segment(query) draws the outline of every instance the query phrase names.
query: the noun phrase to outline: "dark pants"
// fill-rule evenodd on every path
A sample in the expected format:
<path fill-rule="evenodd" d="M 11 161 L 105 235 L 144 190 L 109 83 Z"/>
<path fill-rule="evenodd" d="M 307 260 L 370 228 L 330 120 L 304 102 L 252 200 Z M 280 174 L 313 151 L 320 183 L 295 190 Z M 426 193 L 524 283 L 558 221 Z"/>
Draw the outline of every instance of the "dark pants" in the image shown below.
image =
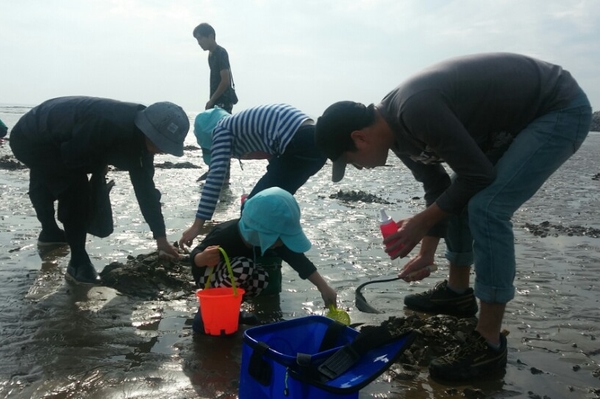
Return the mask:
<path fill-rule="evenodd" d="M 71 259 L 75 262 L 87 262 L 89 258 L 85 249 L 89 208 L 89 185 L 87 175 L 84 171 L 75 171 L 66 167 L 61 160 L 59 148 L 51 144 L 40 145 L 29 140 L 17 129 L 12 129 L 10 145 L 15 157 L 30 169 L 29 196 L 43 230 L 50 234 L 57 232 L 59 228 L 56 222 L 55 215 L 54 202 L 58 201 L 57 219 L 63 224 L 68 243 L 71 250 Z"/>
<path fill-rule="evenodd" d="M 248 197 L 250 198 L 259 192 L 267 188 L 274 187 L 279 187 L 287 191 L 293 195 L 308 179 L 319 171 L 324 165 L 326 161 L 326 157 L 317 149 L 314 138 L 315 130 L 315 125 L 306 125 L 299 128 L 282 155 L 270 159 L 267 167 L 267 171 L 254 187 Z"/>

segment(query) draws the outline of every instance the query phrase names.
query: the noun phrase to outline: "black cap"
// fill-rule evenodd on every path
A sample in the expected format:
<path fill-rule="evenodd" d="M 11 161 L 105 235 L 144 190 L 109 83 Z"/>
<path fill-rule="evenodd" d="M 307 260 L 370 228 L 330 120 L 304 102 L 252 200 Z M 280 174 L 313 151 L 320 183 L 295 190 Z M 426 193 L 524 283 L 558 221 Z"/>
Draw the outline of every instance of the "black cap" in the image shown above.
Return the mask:
<path fill-rule="evenodd" d="M 316 125 L 315 141 L 318 148 L 322 152 L 333 162 L 332 177 L 332 182 L 339 182 L 344 176 L 346 165 L 346 160 L 341 156 L 345 152 L 355 148 L 351 135 L 352 132 L 359 130 L 370 125 L 374 122 L 374 104 L 368 106 L 352 101 L 341 101 L 333 104 L 326 109 L 321 117 L 318 118 Z"/>

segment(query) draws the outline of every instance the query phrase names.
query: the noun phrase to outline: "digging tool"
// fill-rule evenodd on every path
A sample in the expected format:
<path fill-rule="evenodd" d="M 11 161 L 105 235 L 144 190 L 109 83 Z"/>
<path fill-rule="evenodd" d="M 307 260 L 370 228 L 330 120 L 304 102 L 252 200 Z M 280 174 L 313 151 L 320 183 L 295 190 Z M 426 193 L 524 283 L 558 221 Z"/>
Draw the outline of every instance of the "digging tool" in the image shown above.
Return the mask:
<path fill-rule="evenodd" d="M 355 292 L 355 304 L 357 309 L 363 312 L 368 313 L 377 313 L 375 314 L 382 313 L 376 309 L 368 304 L 364 296 L 361 291 L 364 286 L 371 284 L 378 283 L 382 283 L 395 281 L 402 279 L 399 277 L 384 279 L 374 280 L 364 283 L 358 286 Z M 432 264 L 423 269 L 418 270 L 409 274 L 407 277 L 415 276 L 421 273 L 425 270 L 432 272 L 438 269 L 437 268 L 436 264 Z"/>

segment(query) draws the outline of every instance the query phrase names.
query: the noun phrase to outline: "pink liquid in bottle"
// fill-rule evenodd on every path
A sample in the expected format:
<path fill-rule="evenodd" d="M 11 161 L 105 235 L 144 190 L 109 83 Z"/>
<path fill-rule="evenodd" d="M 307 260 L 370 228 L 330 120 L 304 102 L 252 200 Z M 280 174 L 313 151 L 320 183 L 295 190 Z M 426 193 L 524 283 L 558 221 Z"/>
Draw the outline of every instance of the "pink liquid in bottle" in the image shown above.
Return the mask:
<path fill-rule="evenodd" d="M 389 217 L 384 209 L 380 209 L 380 229 L 383 236 L 385 238 L 397 232 L 398 227 L 395 221 L 390 217 Z M 388 253 L 389 256 L 392 257 L 396 256 L 400 251 L 404 245 L 401 245 L 393 251 Z M 391 243 L 386 244 L 386 248 L 390 248 L 393 242 L 389 242 Z"/>

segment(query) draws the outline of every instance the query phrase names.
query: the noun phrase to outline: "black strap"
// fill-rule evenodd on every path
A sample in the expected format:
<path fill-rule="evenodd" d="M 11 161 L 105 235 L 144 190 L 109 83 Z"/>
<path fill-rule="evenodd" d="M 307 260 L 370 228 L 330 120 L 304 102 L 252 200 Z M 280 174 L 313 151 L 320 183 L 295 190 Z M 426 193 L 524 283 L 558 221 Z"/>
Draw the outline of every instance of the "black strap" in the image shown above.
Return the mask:
<path fill-rule="evenodd" d="M 258 381 L 261 385 L 266 386 L 270 385 L 272 373 L 272 365 L 267 361 L 263 357 L 264 353 L 270 348 L 266 343 L 262 342 L 258 342 L 254 348 L 248 366 L 248 374 Z"/>
<path fill-rule="evenodd" d="M 344 346 L 330 357 L 318 367 L 318 371 L 328 379 L 330 380 L 335 378 L 342 374 L 358 361 L 362 355 L 371 350 L 386 344 L 391 341 L 393 337 L 388 330 L 386 326 L 378 326 L 358 334 L 354 341 Z"/>
<path fill-rule="evenodd" d="M 336 346 L 335 344 L 339 337 L 346 327 L 345 325 L 335 320 L 331 323 L 330 323 L 324 335 L 323 339 L 319 348 L 318 352 L 322 352 L 333 348 Z"/>

